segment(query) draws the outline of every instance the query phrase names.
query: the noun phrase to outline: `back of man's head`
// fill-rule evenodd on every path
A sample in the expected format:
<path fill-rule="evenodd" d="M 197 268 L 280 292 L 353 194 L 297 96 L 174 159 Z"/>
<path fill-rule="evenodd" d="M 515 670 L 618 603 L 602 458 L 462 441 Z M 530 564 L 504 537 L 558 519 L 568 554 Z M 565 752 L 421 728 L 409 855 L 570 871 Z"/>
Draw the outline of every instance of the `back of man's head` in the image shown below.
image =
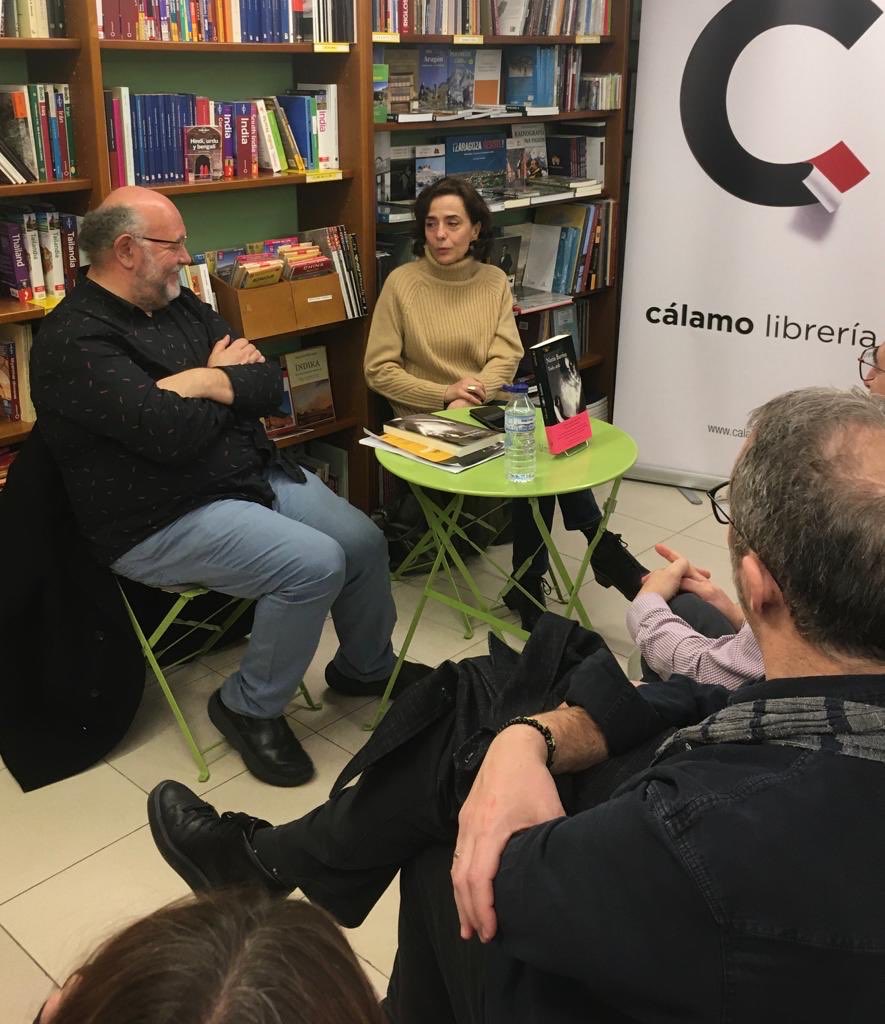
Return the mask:
<path fill-rule="evenodd" d="M 782 394 L 756 410 L 750 418 L 750 440 L 736 462 L 730 489 L 732 520 L 731 543 L 734 565 L 749 551 L 755 552 L 779 586 L 799 635 L 824 652 L 885 663 L 885 400 L 858 391 L 812 388 Z"/>

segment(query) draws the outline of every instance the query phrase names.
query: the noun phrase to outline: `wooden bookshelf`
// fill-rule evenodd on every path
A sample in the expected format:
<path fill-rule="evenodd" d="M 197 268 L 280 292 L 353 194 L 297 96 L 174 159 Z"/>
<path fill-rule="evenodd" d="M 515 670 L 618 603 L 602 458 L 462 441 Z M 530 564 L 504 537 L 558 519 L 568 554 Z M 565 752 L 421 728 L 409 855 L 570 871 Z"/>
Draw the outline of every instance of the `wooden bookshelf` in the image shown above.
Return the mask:
<path fill-rule="evenodd" d="M 373 32 L 372 39 L 374 43 L 405 46 L 440 45 L 459 46 L 497 46 L 534 45 L 604 45 L 612 42 L 612 37 L 599 35 L 591 36 L 559 35 L 554 36 L 544 35 L 521 36 L 505 35 L 464 36 L 448 35 L 426 35 Z"/>
<path fill-rule="evenodd" d="M 20 421 L 12 421 L 0 420 L 0 446 L 4 447 L 20 443 L 27 439 L 34 424 L 32 422 Z"/>
<path fill-rule="evenodd" d="M 596 120 L 610 117 L 616 112 L 609 110 L 598 111 L 594 110 L 566 111 L 553 115 L 534 116 L 514 115 L 510 117 L 488 117 L 464 119 L 460 118 L 437 121 L 387 122 L 374 124 L 374 132 L 423 131 L 488 130 L 493 126 L 527 123 L 550 122 L 562 122 L 591 119 Z"/>
<path fill-rule="evenodd" d="M 302 186 L 331 185 L 338 181 L 349 180 L 355 176 L 352 170 L 340 170 L 337 177 L 311 179 L 310 172 L 304 173 L 278 174 L 262 170 L 256 178 L 232 178 L 215 181 L 196 183 L 179 183 L 154 187 L 154 191 L 170 196 L 194 195 L 217 192 L 240 191 L 246 189 Z"/>
<path fill-rule="evenodd" d="M 39 181 L 11 185 L 7 184 L 0 185 L 0 198 L 13 198 L 19 196 L 31 196 L 41 194 L 49 195 L 54 194 L 76 192 L 92 192 L 93 184 L 91 179 L 80 177 L 51 182 Z"/>
<path fill-rule="evenodd" d="M 438 141 L 450 134 L 493 131 L 500 127 L 525 123 L 550 123 L 567 131 L 569 122 L 580 120 L 606 121 L 606 147 L 605 186 L 600 196 L 566 197 L 561 202 L 593 202 L 611 199 L 617 204 L 614 229 L 615 258 L 619 261 L 622 250 L 620 221 L 624 174 L 624 139 L 629 85 L 628 58 L 630 42 L 630 0 L 611 0 L 611 33 L 603 36 L 485 36 L 463 41 L 451 35 L 424 35 L 373 33 L 373 40 L 390 48 L 411 48 L 431 44 L 486 47 L 504 47 L 516 45 L 582 45 L 582 72 L 603 74 L 620 73 L 622 80 L 622 105 L 620 109 L 569 111 L 547 116 L 532 116 L 379 123 L 374 125 L 374 132 L 411 133 L 422 134 L 427 141 Z M 609 398 L 609 408 L 613 408 L 619 307 L 619 288 L 617 284 L 578 293 L 574 298 L 591 302 L 591 333 L 594 351 L 582 357 L 580 367 L 587 385 Z M 519 214 L 529 217 L 548 203 L 495 212 L 495 216 Z M 376 223 L 376 230 L 408 231 L 413 222 Z"/>
<path fill-rule="evenodd" d="M 312 440 L 351 430 L 360 426 L 357 417 L 352 417 L 337 418 L 333 421 L 299 431 L 289 437 L 275 439 L 275 443 L 278 448 L 283 448 L 306 443 Z"/>
<path fill-rule="evenodd" d="M 16 50 L 21 51 L 58 51 L 62 50 L 75 51 L 81 49 L 81 40 L 77 38 L 34 38 L 0 37 L 0 51 Z"/>
<path fill-rule="evenodd" d="M 99 49 L 103 51 L 137 51 L 145 53 L 182 53 L 208 56 L 222 54 L 232 55 L 243 54 L 312 54 L 316 52 L 313 43 L 230 43 L 149 41 L 110 39 L 98 40 Z"/>
<path fill-rule="evenodd" d="M 8 299 L 0 299 L 0 323 L 9 323 L 22 322 L 39 319 L 46 315 L 47 310 L 43 306 L 31 303 L 22 303 L 10 298 Z"/>

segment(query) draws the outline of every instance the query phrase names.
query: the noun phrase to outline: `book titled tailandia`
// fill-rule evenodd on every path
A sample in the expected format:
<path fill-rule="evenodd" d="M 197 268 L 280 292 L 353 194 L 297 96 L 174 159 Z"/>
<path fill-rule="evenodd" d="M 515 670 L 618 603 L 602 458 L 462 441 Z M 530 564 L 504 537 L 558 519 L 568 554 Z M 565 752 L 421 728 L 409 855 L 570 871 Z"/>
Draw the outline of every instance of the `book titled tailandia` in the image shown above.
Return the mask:
<path fill-rule="evenodd" d="M 461 422 L 431 413 L 429 414 L 415 414 L 396 418 L 384 424 L 384 433 L 409 440 L 422 442 L 426 445 L 432 443 L 433 448 L 454 455 L 466 455 L 483 449 L 500 441 L 500 433 L 475 425 Z"/>
<path fill-rule="evenodd" d="M 591 425 L 585 402 L 581 380 L 576 361 L 573 342 L 570 334 L 558 334 L 534 345 L 530 349 L 549 449 L 554 456 L 580 445 L 591 437 Z"/>
<path fill-rule="evenodd" d="M 223 175 L 222 158 L 222 133 L 220 129 L 209 125 L 192 125 L 183 127 L 185 174 L 186 180 L 190 183 L 221 180 Z"/>
<path fill-rule="evenodd" d="M 318 346 L 285 355 L 295 419 L 297 426 L 309 427 L 335 419 L 335 414 L 325 346 Z"/>

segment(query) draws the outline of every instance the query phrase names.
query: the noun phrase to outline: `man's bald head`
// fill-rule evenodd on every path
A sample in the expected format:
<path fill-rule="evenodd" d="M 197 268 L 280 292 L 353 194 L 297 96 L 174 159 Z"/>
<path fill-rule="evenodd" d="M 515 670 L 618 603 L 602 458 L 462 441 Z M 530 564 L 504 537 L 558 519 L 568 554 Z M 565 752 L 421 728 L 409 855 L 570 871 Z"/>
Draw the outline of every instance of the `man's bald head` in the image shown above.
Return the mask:
<path fill-rule="evenodd" d="M 155 223 L 160 225 L 180 219 L 177 209 L 167 197 L 152 190 L 138 186 L 125 186 L 112 191 L 99 206 L 85 216 L 79 234 L 79 245 L 87 254 L 92 264 L 100 266 L 106 263 L 112 255 L 115 241 L 123 235 L 149 235 L 159 232 L 162 236 L 162 227 L 156 228 L 150 226 Z"/>

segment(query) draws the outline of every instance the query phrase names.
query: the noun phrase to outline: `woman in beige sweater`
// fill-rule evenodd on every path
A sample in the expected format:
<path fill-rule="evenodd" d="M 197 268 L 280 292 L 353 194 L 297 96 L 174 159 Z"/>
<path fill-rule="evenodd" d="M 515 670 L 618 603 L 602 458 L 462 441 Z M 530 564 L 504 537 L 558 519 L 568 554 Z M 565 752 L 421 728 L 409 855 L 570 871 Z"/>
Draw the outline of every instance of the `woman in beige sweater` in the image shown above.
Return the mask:
<path fill-rule="evenodd" d="M 370 388 L 388 399 L 397 415 L 479 405 L 495 396 L 502 385 L 511 382 L 523 352 L 512 309 L 513 299 L 506 277 L 500 269 L 484 263 L 492 236 L 491 214 L 479 194 L 464 179 L 444 178 L 424 190 L 416 200 L 414 253 L 420 258 L 391 272 L 375 307 L 365 358 L 365 377 Z M 547 567 L 547 556 L 526 501 L 513 501 L 514 569 L 534 555 L 531 566 L 520 582 L 542 605 L 544 601 L 541 578 Z M 632 600 L 646 570 L 631 556 L 618 536 L 605 532 L 591 560 L 597 580 L 604 586 L 614 585 Z M 581 529 L 590 539 L 595 533 L 601 514 L 590 488 L 559 497 L 566 529 Z M 519 612 L 524 628 L 531 629 L 541 610 L 515 589 L 508 592 L 507 604 Z M 555 500 L 552 496 L 539 501 L 545 522 L 552 523 Z"/>

